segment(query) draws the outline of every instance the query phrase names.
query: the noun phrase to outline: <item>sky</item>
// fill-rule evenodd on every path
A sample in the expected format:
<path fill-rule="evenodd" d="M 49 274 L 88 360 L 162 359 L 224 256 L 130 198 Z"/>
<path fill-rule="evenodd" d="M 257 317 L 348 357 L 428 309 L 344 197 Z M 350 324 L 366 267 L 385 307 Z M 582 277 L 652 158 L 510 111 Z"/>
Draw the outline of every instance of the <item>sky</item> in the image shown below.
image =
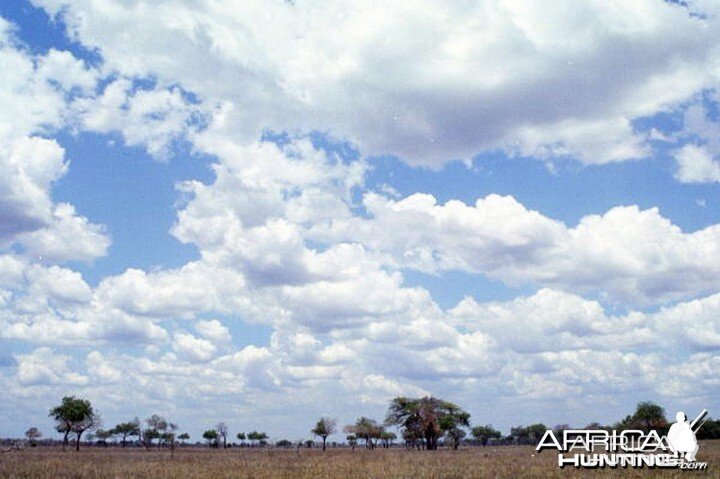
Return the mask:
<path fill-rule="evenodd" d="M 514 425 L 614 423 L 645 399 L 660 403 L 669 412 L 720 411 L 720 188 L 720 5 L 711 1 L 465 1 L 369 2 L 133 0 L 21 0 L 0 3 L 0 389 L 0 436 L 19 436 L 32 425 L 53 438 L 48 412 L 65 395 L 88 397 L 100 412 L 105 426 L 160 413 L 199 440 L 201 432 L 224 420 L 232 433 L 258 429 L 277 439 L 305 439 L 321 414 L 347 425 L 362 415 L 381 419 L 393 397 L 434 395 L 457 403 L 471 413 L 473 425 L 492 424 L 506 433 Z"/>

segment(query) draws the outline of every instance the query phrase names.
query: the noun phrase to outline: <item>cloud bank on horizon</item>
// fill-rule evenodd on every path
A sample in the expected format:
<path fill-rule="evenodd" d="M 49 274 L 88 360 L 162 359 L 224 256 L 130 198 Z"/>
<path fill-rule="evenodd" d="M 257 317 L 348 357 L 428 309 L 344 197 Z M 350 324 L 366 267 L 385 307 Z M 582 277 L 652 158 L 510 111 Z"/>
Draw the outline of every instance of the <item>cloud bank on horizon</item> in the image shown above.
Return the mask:
<path fill-rule="evenodd" d="M 328 413 L 348 421 L 358 414 L 380 414 L 394 395 L 434 394 L 463 404 L 479 422 L 507 426 L 538 420 L 577 423 L 616 419 L 640 399 L 717 410 L 720 333 L 720 119 L 720 9 L 716 2 L 546 2 L 514 1 L 386 2 L 253 2 L 37 0 L 0 9 L 0 343 L 0 382 L 13 415 L 0 435 L 20 433 L 32 423 L 42 426 L 48 407 L 64 393 L 91 397 L 109 422 L 160 412 L 196 432 L 223 419 L 236 428 L 264 428 L 275 435 L 306 435 L 313 417 Z M 175 192 L 162 207 L 173 211 L 158 249 L 190 248 L 192 254 L 147 265 L 118 244 L 124 240 L 139 250 L 150 241 L 144 232 L 163 222 L 149 204 L 127 229 L 112 191 L 93 189 L 105 174 L 106 157 L 139 165 L 128 180 L 147 193 L 159 187 L 149 168 L 161 168 Z M 588 177 L 610 184 L 601 203 L 566 195 L 598 188 Z M 467 182 L 455 185 L 451 169 L 460 167 Z M 192 162 L 208 167 L 204 175 L 193 175 Z M 605 403 L 608 411 L 588 410 Z"/>

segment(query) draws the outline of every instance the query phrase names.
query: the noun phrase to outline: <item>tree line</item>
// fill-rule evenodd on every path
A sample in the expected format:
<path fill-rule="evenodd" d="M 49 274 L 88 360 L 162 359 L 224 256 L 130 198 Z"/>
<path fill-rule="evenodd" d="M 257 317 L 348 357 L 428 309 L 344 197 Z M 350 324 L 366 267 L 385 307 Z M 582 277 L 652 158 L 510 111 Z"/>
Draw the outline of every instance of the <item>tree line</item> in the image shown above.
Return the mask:
<path fill-rule="evenodd" d="M 391 448 L 399 436 L 388 428 L 397 428 L 405 446 L 412 449 L 437 450 L 440 444 L 456 449 L 463 443 L 485 446 L 489 444 L 536 444 L 548 428 L 544 423 L 512 427 L 509 435 L 505 436 L 490 424 L 471 427 L 469 413 L 451 402 L 430 396 L 419 398 L 398 397 L 393 399 L 382 422 L 363 416 L 342 428 L 347 446 L 354 449 L 359 443 L 368 449 Z M 102 422 L 99 414 L 87 399 L 68 396 L 62 398 L 61 403 L 50 410 L 49 415 L 55 422 L 55 430 L 62 435 L 62 445 L 65 449 L 72 441 L 76 450 L 80 449 L 83 435 L 92 432 L 99 445 L 107 445 L 107 440 L 114 438 L 123 448 L 129 444 L 158 449 L 168 448 L 172 451 L 190 439 L 188 432 L 178 433 L 178 425 L 157 414 L 152 415 L 143 421 L 138 418 L 120 423 L 109 429 L 101 429 Z M 654 402 L 639 402 L 635 411 L 613 425 L 588 424 L 585 429 L 637 429 L 647 432 L 653 429 L 664 435 L 670 427 L 664 409 Z M 223 421 L 203 432 L 202 437 L 210 448 L 228 448 L 229 427 Z M 329 437 L 339 432 L 337 420 L 323 415 L 309 431 L 320 440 L 325 451 Z M 269 437 L 265 432 L 253 431 L 236 433 L 241 446 L 267 446 Z M 698 439 L 720 439 L 720 420 L 707 419 L 697 434 Z M 35 445 L 42 435 L 37 427 L 31 427 L 24 433 L 30 445 Z M 285 439 L 275 442 L 276 447 L 291 447 L 294 443 Z M 558 425 L 553 428 L 556 432 L 571 428 L 567 425 Z M 312 447 L 315 441 L 309 440 L 297 444 Z"/>

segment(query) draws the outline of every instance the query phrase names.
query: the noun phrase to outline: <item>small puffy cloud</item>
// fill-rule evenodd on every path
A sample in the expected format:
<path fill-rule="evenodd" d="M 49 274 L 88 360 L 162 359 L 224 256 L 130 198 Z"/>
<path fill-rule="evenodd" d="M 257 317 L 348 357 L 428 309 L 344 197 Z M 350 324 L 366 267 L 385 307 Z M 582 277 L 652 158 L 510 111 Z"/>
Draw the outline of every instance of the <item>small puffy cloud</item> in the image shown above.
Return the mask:
<path fill-rule="evenodd" d="M 31 294 L 36 294 L 51 299 L 79 303 L 88 303 L 92 297 L 92 292 L 90 288 L 79 273 L 71 270 L 54 266 L 44 268 L 37 265 L 29 266 L 26 276 L 28 280 Z"/>
<path fill-rule="evenodd" d="M 44 261 L 90 261 L 99 257 L 105 256 L 110 245 L 110 240 L 105 234 L 105 230 L 103 226 L 91 223 L 84 217 L 76 215 L 74 207 L 66 203 L 56 205 L 49 225 L 21 236 L 16 240 L 27 248 L 27 254 L 31 257 L 40 259 Z"/>
<path fill-rule="evenodd" d="M 64 355 L 55 353 L 52 349 L 45 347 L 36 348 L 32 353 L 16 355 L 15 358 L 17 362 L 17 377 L 20 383 L 26 386 L 45 385 L 55 385 L 60 384 L 70 386 L 86 385 L 89 379 L 85 376 L 71 371 L 68 365 L 71 357 Z"/>
<path fill-rule="evenodd" d="M 675 178 L 682 183 L 713 183 L 720 182 L 720 162 L 716 161 L 707 150 L 707 149 L 696 145 L 688 144 L 679 149 L 675 154 L 675 158 L 678 164 L 678 169 L 675 174 Z"/>
<path fill-rule="evenodd" d="M 198 321 L 195 325 L 195 329 L 199 335 L 217 345 L 226 345 L 230 343 L 231 337 L 229 329 L 223 325 L 219 320 L 208 320 L 206 321 Z"/>
<path fill-rule="evenodd" d="M 185 357 L 193 361 L 207 361 L 212 358 L 217 349 L 215 345 L 208 340 L 199 338 L 187 333 L 176 333 L 173 338 L 173 350 L 183 357 Z"/>
<path fill-rule="evenodd" d="M 106 357 L 98 351 L 92 351 L 86 355 L 86 362 L 87 372 L 90 376 L 98 379 L 103 382 L 119 382 L 123 377 L 122 373 L 119 369 L 115 367 L 114 362 Z"/>
<path fill-rule="evenodd" d="M 161 160 L 169 160 L 173 144 L 195 129 L 194 125 L 203 114 L 199 107 L 188 101 L 178 87 L 146 89 L 135 88 L 131 79 L 121 78 L 106 85 L 102 94 L 77 100 L 72 105 L 81 127 L 85 130 L 103 133 L 120 132 L 128 146 L 142 146 L 153 156 Z"/>

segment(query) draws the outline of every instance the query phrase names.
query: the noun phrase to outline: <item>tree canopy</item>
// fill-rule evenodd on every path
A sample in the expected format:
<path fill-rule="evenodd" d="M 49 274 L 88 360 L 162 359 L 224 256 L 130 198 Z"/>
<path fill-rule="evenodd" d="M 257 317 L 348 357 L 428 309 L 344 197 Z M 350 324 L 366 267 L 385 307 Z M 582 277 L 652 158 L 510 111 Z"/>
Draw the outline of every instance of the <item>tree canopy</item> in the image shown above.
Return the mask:
<path fill-rule="evenodd" d="M 404 437 L 419 438 L 425 440 L 425 448 L 429 450 L 436 450 L 438 446 L 438 439 L 448 431 L 469 427 L 470 414 L 465 411 L 458 406 L 450 402 L 430 396 L 420 398 L 397 397 L 391 401 L 386 418 L 386 423 L 390 425 L 396 425 L 402 428 Z"/>

